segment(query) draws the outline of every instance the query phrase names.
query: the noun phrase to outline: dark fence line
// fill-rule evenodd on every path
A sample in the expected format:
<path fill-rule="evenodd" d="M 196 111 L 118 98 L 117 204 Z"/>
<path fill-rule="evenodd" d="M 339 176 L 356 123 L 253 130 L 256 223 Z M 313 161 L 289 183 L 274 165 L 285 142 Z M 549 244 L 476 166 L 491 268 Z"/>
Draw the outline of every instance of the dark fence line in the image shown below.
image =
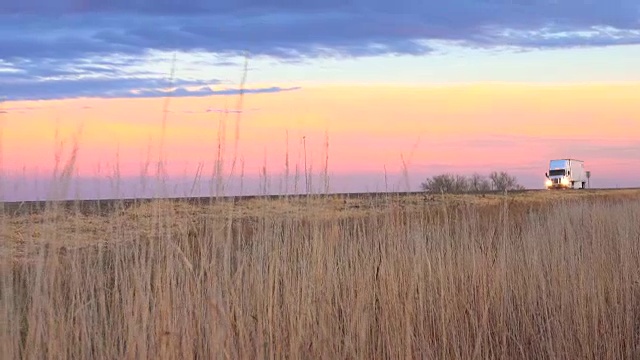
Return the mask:
<path fill-rule="evenodd" d="M 289 199 L 322 198 L 357 199 L 374 199 L 384 197 L 400 197 L 421 195 L 430 196 L 436 196 L 441 194 L 424 191 L 411 191 L 409 192 L 363 192 L 341 193 L 280 194 L 276 195 L 256 195 L 197 197 L 142 198 L 104 199 L 58 200 L 45 200 L 0 202 L 0 210 L 8 214 L 37 213 L 52 207 L 78 211 L 85 214 L 106 214 L 132 206 L 160 200 L 181 202 L 193 205 L 206 205 L 218 202 L 236 202 L 260 199 L 267 200 Z M 576 189 L 564 191 L 573 191 L 590 192 L 608 190 L 612 191 L 638 189 L 640 188 L 591 188 L 589 189 Z M 508 191 L 507 194 L 553 191 L 563 191 L 562 190 L 529 189 Z M 460 193 L 460 195 L 480 195 L 503 194 L 503 191 L 493 190 L 492 191 Z"/>

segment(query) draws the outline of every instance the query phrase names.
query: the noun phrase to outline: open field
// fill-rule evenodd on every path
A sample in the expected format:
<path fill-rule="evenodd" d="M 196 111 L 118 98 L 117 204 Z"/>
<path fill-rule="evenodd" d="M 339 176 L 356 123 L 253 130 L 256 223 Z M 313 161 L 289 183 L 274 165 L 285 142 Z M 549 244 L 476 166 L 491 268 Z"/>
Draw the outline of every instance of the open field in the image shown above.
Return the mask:
<path fill-rule="evenodd" d="M 277 198 L 253 198 L 212 202 L 187 200 L 73 202 L 64 206 L 28 204 L 3 204 L 0 256 L 0 342 L 6 358 L 363 358 L 482 358 L 535 359 L 554 358 L 613 359 L 640 358 L 640 189 L 613 190 L 533 191 L 506 194 L 466 195 L 426 195 L 422 194 Z"/>

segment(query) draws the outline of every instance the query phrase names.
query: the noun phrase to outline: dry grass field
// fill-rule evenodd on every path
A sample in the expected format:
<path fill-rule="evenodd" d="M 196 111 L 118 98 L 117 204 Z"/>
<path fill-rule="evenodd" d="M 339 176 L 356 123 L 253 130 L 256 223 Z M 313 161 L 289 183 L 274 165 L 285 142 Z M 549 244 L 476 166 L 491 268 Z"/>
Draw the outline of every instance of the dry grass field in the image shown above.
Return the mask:
<path fill-rule="evenodd" d="M 317 197 L 274 200 L 257 199 L 199 205 L 176 201 L 153 201 L 102 213 L 90 213 L 52 207 L 40 212 L 3 212 L 0 221 L 0 343 L 2 358 L 127 359 L 303 359 L 409 359 L 640 359 L 640 190 L 573 191 L 495 195 L 423 196 L 383 196 L 364 198 Z"/>

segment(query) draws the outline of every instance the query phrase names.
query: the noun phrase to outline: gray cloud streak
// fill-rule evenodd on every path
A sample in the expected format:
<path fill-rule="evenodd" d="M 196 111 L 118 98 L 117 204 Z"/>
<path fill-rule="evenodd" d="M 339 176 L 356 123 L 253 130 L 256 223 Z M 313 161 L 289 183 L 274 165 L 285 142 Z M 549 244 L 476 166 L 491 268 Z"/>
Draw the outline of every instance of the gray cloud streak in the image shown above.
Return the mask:
<path fill-rule="evenodd" d="M 313 58 L 357 57 L 395 54 L 412 55 L 426 55 L 434 51 L 435 42 L 451 42 L 462 46 L 489 48 L 535 49 L 640 44 L 640 4 L 635 0 L 574 0 L 552 1 L 502 0 L 452 0 L 444 2 L 431 0 L 399 0 L 395 1 L 369 0 L 338 1 L 212 0 L 112 0 L 107 2 L 95 0 L 36 0 L 24 1 L 0 0 L 0 65 L 32 76 L 36 82 L 38 77 L 64 77 L 58 84 L 61 95 L 86 91 L 98 93 L 100 89 L 86 79 L 87 90 L 79 90 L 65 81 L 81 72 L 115 78 L 137 76 L 142 74 L 123 74 L 114 63 L 125 57 L 129 61 L 145 58 L 151 51 L 168 52 L 199 52 L 222 55 L 218 63 L 225 64 L 225 57 L 243 55 L 245 51 L 254 56 L 266 56 L 289 62 Z M 15 73 L 0 71 L 0 96 L 7 92 Z M 42 96 L 51 96 L 51 92 L 44 86 Z M 111 89 L 104 89 L 106 97 Z"/>

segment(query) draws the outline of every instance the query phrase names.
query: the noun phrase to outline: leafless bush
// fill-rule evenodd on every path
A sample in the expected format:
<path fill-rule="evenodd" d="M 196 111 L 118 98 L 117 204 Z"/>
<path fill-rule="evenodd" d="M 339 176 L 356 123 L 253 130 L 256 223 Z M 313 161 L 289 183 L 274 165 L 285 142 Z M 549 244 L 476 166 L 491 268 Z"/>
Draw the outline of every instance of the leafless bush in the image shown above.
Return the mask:
<path fill-rule="evenodd" d="M 463 176 L 459 175 L 449 174 L 441 174 L 428 179 L 422 185 L 422 190 L 437 193 L 450 193 L 455 194 L 464 193 L 469 191 L 469 182 L 467 178 Z"/>
<path fill-rule="evenodd" d="M 469 190 L 473 192 L 487 192 L 491 190 L 492 188 L 491 182 L 485 177 L 477 173 L 474 173 L 471 177 L 469 181 L 470 188 Z"/>
<path fill-rule="evenodd" d="M 492 183 L 493 189 L 500 191 L 519 190 L 523 190 L 524 188 L 522 185 L 518 184 L 516 177 L 509 174 L 503 171 L 499 172 L 493 171 L 489 176 Z"/>
<path fill-rule="evenodd" d="M 505 172 L 492 172 L 488 177 L 475 173 L 469 177 L 449 173 L 437 175 L 427 179 L 420 185 L 423 191 L 434 193 L 447 193 L 451 194 L 470 193 L 476 193 L 487 192 L 493 190 L 501 191 L 510 190 L 521 190 L 525 188 L 522 185 L 518 184 L 515 176 L 512 176 Z"/>

